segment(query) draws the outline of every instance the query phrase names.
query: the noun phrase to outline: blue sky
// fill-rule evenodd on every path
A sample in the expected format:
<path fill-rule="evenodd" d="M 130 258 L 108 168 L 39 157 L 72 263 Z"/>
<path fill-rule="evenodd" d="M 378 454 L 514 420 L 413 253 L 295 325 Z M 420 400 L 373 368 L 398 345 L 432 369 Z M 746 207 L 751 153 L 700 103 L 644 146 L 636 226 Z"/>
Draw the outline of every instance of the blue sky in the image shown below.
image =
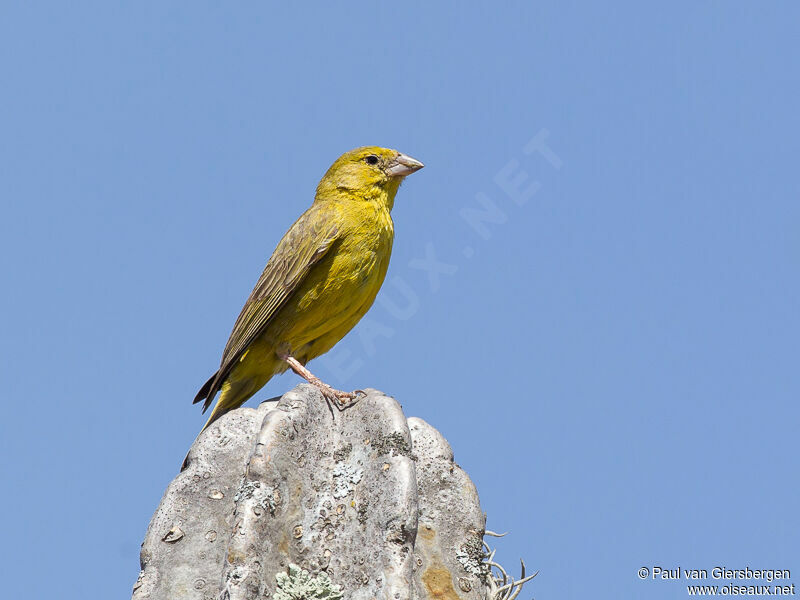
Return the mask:
<path fill-rule="evenodd" d="M 8 597 L 126 597 L 138 573 L 138 549 L 153 511 L 204 419 L 190 399 L 215 368 L 235 317 L 280 236 L 311 201 L 317 181 L 338 154 L 365 143 L 395 147 L 427 163 L 401 188 L 395 207 L 396 245 L 386 286 L 365 321 L 314 368 L 335 386 L 381 388 L 441 431 L 476 484 L 492 530 L 512 532 L 498 544 L 500 559 L 512 566 L 520 555 L 539 574 L 523 598 L 683 598 L 681 584 L 638 579 L 640 566 L 800 569 L 798 316 L 800 101 L 796 3 L 514 3 L 474 5 L 408 2 L 296 7 L 250 3 L 6 3 L 0 10 L 0 162 L 3 380 L 2 460 L 3 564 L 15 574 L 4 583 Z M 272 381 L 256 398 L 276 396 L 299 382 L 288 374 Z M 501 182 L 525 176 L 523 202 Z M 549 151 L 525 150 L 537 135 Z M 491 217 L 475 225 L 476 209 Z"/>

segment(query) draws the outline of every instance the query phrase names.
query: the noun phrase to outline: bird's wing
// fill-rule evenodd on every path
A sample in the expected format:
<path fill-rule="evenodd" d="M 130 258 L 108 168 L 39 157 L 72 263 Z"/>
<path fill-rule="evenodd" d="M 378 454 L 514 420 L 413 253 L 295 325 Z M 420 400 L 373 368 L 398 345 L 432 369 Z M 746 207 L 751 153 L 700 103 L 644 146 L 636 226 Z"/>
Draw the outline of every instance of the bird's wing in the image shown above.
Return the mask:
<path fill-rule="evenodd" d="M 310 270 L 327 252 L 337 239 L 338 229 L 331 209 L 322 205 L 312 205 L 292 226 L 278 244 L 237 319 L 222 356 L 221 365 L 206 400 L 207 406 L 232 367 L 253 341 L 261 334 L 284 303 L 298 287 Z"/>

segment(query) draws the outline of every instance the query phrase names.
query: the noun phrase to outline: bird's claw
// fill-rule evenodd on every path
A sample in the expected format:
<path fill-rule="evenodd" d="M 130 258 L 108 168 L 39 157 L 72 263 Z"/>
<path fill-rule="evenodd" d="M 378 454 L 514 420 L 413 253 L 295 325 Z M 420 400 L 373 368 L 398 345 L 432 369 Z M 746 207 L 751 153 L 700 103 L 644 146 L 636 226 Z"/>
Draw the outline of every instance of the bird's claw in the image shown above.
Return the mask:
<path fill-rule="evenodd" d="M 329 386 L 319 388 L 323 395 L 329 403 L 333 404 L 340 412 L 356 404 L 366 393 L 362 390 L 356 390 L 353 392 L 346 392 L 334 389 Z"/>
<path fill-rule="evenodd" d="M 357 389 L 350 393 L 343 393 L 340 402 L 339 409 L 343 410 L 352 406 L 359 402 L 363 398 L 367 395 L 363 390 Z M 346 398 L 349 401 L 347 402 L 342 401 Z"/>

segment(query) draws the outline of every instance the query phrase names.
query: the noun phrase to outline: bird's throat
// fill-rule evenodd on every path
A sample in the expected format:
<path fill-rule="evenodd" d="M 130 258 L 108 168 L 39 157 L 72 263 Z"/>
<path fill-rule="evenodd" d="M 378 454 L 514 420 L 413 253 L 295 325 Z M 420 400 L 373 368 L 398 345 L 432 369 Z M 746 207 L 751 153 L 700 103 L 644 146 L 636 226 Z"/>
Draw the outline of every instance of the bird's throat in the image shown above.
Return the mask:
<path fill-rule="evenodd" d="M 401 179 L 397 178 L 389 181 L 381 185 L 376 185 L 360 190 L 339 189 L 338 198 L 342 199 L 346 198 L 356 202 L 362 202 L 367 201 L 386 208 L 391 211 L 393 207 L 396 195 L 401 183 Z"/>

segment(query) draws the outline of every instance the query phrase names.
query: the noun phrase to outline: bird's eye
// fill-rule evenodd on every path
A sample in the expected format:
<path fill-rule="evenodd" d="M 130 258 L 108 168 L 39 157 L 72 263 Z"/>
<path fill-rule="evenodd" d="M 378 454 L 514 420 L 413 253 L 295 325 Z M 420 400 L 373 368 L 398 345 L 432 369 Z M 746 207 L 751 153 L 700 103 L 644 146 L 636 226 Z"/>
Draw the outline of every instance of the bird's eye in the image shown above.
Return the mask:
<path fill-rule="evenodd" d="M 370 155 L 364 158 L 365 162 L 370 165 L 376 165 L 378 162 L 378 157 L 375 155 Z"/>

